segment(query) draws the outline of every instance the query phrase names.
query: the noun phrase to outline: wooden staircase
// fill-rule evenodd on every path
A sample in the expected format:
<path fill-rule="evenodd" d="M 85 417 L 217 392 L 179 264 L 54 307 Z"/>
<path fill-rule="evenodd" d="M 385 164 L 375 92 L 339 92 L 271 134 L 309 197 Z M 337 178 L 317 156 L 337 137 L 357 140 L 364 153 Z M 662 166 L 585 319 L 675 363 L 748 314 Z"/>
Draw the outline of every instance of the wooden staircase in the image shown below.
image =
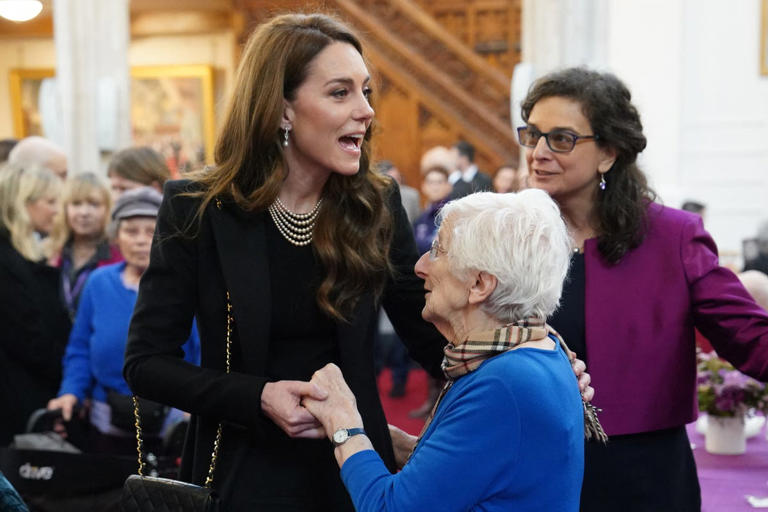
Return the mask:
<path fill-rule="evenodd" d="M 482 44 L 472 48 L 417 3 L 410 0 L 327 0 L 316 6 L 325 11 L 334 12 L 353 26 L 363 41 L 367 57 L 377 78 L 378 86 L 374 98 L 377 133 L 376 158 L 392 160 L 406 177 L 408 184 L 418 187 L 420 181 L 419 164 L 422 153 L 435 145 L 451 146 L 458 139 L 467 140 L 476 147 L 476 161 L 481 170 L 491 173 L 504 162 L 517 162 L 518 149 L 510 123 L 509 97 L 511 69 L 500 69 L 481 56 Z M 251 27 L 272 12 L 275 3 L 256 0 L 241 0 L 240 4 L 245 8 L 245 26 Z M 498 4 L 512 12 L 519 22 L 519 0 L 496 0 Z M 280 6 L 283 10 L 307 9 L 304 2 L 282 2 Z M 472 0 L 454 4 L 454 9 L 471 8 Z"/>

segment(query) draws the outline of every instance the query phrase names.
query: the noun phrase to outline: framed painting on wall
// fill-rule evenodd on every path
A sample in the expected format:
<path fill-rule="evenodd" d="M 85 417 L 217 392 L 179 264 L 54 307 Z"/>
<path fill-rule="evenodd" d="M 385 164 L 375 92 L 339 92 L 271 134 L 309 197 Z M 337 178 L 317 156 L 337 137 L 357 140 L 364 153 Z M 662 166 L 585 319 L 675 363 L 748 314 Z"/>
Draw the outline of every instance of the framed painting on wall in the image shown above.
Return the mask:
<path fill-rule="evenodd" d="M 172 66 L 135 67 L 131 69 L 131 119 L 133 144 L 153 147 L 165 156 L 172 172 L 190 170 L 212 161 L 215 134 L 214 129 L 213 71 L 209 65 Z"/>
<path fill-rule="evenodd" d="M 134 145 L 152 147 L 164 155 L 173 174 L 198 167 L 212 161 L 215 132 L 213 84 L 213 67 L 206 65 L 135 67 L 131 69 L 131 132 Z M 43 109 L 46 100 L 44 80 L 55 77 L 54 69 L 15 69 L 10 72 L 11 104 L 15 137 L 21 138 L 32 135 L 45 135 Z"/>

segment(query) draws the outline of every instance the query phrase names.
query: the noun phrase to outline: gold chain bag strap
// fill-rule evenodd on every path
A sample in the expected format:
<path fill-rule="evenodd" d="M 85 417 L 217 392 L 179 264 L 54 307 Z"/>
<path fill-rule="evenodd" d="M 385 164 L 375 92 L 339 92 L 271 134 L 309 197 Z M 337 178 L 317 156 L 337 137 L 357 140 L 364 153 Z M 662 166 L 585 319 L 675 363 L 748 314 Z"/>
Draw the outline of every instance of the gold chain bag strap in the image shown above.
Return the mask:
<path fill-rule="evenodd" d="M 134 394 L 133 399 L 137 442 L 138 462 L 138 474 L 129 476 L 124 485 L 120 503 L 122 512 L 216 512 L 220 509 L 218 496 L 212 485 L 222 434 L 222 423 L 218 425 L 209 468 L 204 487 L 176 480 L 143 475 L 145 464 L 142 456 L 143 446 L 138 399 Z M 231 373 L 231 354 L 232 308 L 229 292 L 227 292 L 226 347 L 226 372 Z"/>

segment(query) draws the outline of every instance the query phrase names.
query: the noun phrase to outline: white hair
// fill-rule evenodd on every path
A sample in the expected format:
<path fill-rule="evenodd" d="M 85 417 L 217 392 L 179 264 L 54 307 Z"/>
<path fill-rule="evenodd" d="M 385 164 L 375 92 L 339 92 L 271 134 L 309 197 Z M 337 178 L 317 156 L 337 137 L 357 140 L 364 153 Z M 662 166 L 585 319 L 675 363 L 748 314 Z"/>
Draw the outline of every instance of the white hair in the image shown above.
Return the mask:
<path fill-rule="evenodd" d="M 38 136 L 29 136 L 19 141 L 10 152 L 8 156 L 8 162 L 17 165 L 24 167 L 29 167 L 36 166 L 48 168 L 52 159 L 59 158 L 66 158 L 64 151 L 61 147 L 48 139 Z"/>
<path fill-rule="evenodd" d="M 568 271 L 571 253 L 571 241 L 557 205 L 543 190 L 528 189 L 517 193 L 500 194 L 488 192 L 475 193 L 446 204 L 439 214 L 439 220 L 448 224 L 450 240 L 447 255 L 450 269 L 455 275 L 465 277 L 470 271 L 484 271 L 496 277 L 498 282 L 497 287 L 481 306 L 485 312 L 501 322 L 509 323 L 528 317 L 547 318 L 555 311 L 559 303 L 564 280 Z"/>

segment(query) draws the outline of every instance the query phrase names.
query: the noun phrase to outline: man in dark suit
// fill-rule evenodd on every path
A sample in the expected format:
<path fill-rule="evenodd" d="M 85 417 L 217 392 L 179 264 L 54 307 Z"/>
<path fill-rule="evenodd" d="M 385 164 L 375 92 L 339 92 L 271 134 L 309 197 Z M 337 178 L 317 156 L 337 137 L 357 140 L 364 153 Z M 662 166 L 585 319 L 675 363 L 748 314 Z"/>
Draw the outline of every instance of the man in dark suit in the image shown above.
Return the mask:
<path fill-rule="evenodd" d="M 480 171 L 474 163 L 475 149 L 469 142 L 461 140 L 453 145 L 453 150 L 456 154 L 457 170 L 449 179 L 453 185 L 453 190 L 449 199 L 457 199 L 474 192 L 492 190 L 492 180 L 488 175 Z"/>

